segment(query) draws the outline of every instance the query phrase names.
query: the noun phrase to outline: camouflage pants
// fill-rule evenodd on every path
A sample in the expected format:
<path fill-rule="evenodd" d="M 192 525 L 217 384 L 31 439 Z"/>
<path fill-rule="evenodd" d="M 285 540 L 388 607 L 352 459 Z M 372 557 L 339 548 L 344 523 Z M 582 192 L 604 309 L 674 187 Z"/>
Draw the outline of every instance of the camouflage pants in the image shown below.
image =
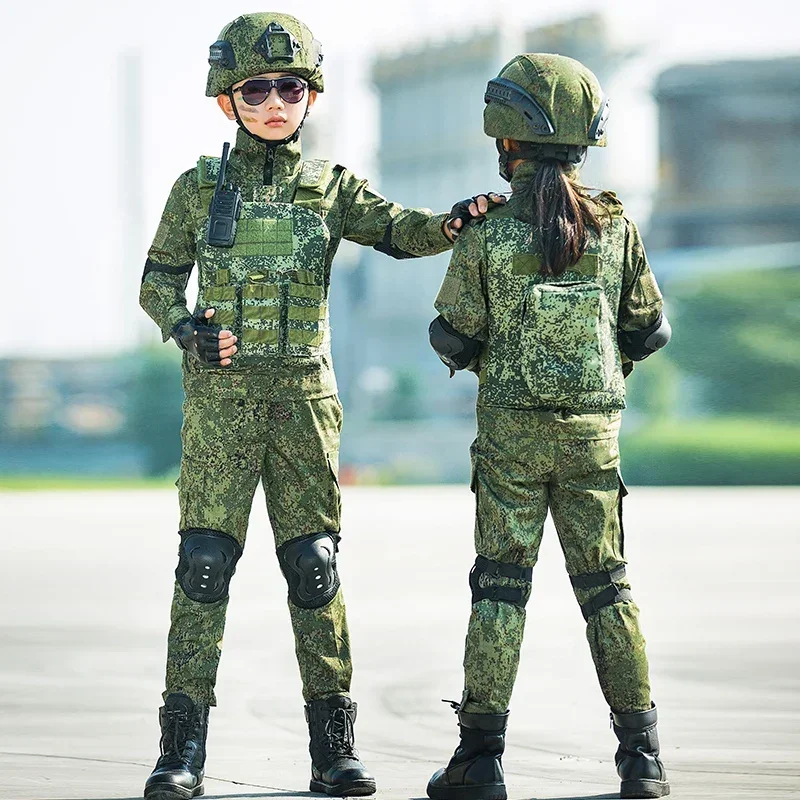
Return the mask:
<path fill-rule="evenodd" d="M 619 477 L 618 433 L 621 415 L 542 412 L 483 407 L 478 409 L 478 436 L 472 447 L 473 489 L 476 495 L 475 545 L 477 553 L 495 561 L 530 567 L 536 564 L 548 508 L 552 514 L 570 576 L 608 571 L 625 561 L 620 499 L 626 493 Z M 501 713 L 507 710 L 517 672 L 525 622 L 525 609 L 508 602 L 481 599 L 472 606 L 465 648 L 465 710 L 474 713 Z M 640 631 L 637 605 L 627 601 L 605 606 L 588 618 L 586 633 L 602 691 L 611 709 L 623 713 L 650 709 L 650 689 L 644 639 Z M 529 584 L 514 578 L 484 576 L 481 585 L 508 585 L 529 591 Z M 607 587 L 574 588 L 578 602 L 583 604 Z M 630 588 L 626 582 L 618 581 L 618 588 Z"/>
<path fill-rule="evenodd" d="M 230 534 L 244 547 L 251 505 L 259 480 L 263 482 L 268 512 L 277 547 L 292 538 L 325 531 L 340 532 L 340 497 L 337 476 L 342 410 L 336 395 L 321 399 L 277 402 L 257 399 L 188 397 L 184 404 L 183 446 L 179 488 L 181 528 L 209 528 Z M 228 598 L 210 604 L 190 600 L 176 582 L 172 606 L 166 674 L 166 692 L 184 692 L 196 701 L 215 705 L 214 687 L 221 650 Z M 316 699 L 349 692 L 351 673 L 350 643 L 344 602 L 341 589 L 329 604 L 317 609 L 303 609 L 288 601 L 305 700 Z"/>

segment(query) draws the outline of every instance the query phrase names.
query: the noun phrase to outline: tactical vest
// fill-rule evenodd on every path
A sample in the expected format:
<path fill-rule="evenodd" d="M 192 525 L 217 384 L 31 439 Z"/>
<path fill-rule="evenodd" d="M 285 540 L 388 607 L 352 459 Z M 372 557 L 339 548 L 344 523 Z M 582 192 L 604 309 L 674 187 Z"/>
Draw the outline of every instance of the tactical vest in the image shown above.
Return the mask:
<path fill-rule="evenodd" d="M 238 337 L 236 365 L 251 366 L 266 358 L 297 356 L 318 356 L 330 352 L 330 328 L 328 310 L 329 279 L 326 273 L 326 252 L 331 237 L 324 220 L 323 196 L 332 176 L 330 162 L 318 160 L 303 162 L 293 203 L 278 203 L 259 198 L 260 189 L 256 188 L 249 198 L 244 198 L 233 247 L 218 247 L 207 244 L 205 236 L 209 210 L 220 162 L 218 158 L 200 157 L 197 170 L 200 200 L 196 227 L 199 280 L 197 311 L 213 306 L 216 311 L 212 321 L 232 331 Z"/>
<path fill-rule="evenodd" d="M 508 215 L 485 221 L 489 323 L 489 341 L 480 376 L 480 400 L 481 404 L 583 411 L 614 411 L 625 407 L 625 388 L 616 336 L 617 320 L 624 269 L 624 221 L 618 216 L 607 222 L 601 238 L 592 233 L 589 247 L 581 260 L 558 277 L 540 275 L 541 259 L 531 242 L 529 225 Z"/>

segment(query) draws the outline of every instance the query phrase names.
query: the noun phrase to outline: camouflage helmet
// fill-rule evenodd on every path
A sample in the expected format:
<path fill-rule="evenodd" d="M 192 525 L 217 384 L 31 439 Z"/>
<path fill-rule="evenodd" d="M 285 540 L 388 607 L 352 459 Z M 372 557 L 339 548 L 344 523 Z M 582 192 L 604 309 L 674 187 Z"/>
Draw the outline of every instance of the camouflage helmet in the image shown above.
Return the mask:
<path fill-rule="evenodd" d="M 505 138 L 523 142 L 580 146 L 606 146 L 605 132 L 608 115 L 608 101 L 604 96 L 598 80 L 590 70 L 578 61 L 561 55 L 536 53 L 519 55 L 506 64 L 495 79 L 489 81 L 485 94 L 484 133 L 497 140 Z"/>
<path fill-rule="evenodd" d="M 235 83 L 260 74 L 274 72 L 284 72 L 294 74 L 308 81 L 309 87 L 323 93 L 324 87 L 322 72 L 320 67 L 323 57 L 320 42 L 315 39 L 307 26 L 296 18 L 287 14 L 266 12 L 241 15 L 224 27 L 218 38 L 210 47 L 208 60 L 210 65 L 205 95 L 212 97 L 224 92 Z"/>

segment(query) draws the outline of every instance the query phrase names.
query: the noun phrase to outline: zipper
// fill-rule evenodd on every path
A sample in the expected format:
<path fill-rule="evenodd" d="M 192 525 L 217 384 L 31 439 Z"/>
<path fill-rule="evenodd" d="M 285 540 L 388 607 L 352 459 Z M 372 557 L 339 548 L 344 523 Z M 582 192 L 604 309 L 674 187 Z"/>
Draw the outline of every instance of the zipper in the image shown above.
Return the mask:
<path fill-rule="evenodd" d="M 267 146 L 263 174 L 263 181 L 264 185 L 270 185 L 273 183 L 273 179 L 275 155 L 275 147 Z"/>

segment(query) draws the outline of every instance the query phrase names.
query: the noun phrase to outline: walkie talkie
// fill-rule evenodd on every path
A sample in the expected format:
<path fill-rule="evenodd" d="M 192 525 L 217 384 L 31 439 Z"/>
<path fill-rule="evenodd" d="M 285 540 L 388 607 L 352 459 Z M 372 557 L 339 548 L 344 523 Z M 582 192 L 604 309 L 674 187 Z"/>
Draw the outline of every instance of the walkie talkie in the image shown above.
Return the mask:
<path fill-rule="evenodd" d="M 238 218 L 241 214 L 242 206 L 241 192 L 238 187 L 232 186 L 226 189 L 225 184 L 226 169 L 230 144 L 226 141 L 223 147 L 218 176 L 210 208 L 210 212 L 206 236 L 206 241 L 209 245 L 221 247 L 231 247 L 234 243 Z"/>

